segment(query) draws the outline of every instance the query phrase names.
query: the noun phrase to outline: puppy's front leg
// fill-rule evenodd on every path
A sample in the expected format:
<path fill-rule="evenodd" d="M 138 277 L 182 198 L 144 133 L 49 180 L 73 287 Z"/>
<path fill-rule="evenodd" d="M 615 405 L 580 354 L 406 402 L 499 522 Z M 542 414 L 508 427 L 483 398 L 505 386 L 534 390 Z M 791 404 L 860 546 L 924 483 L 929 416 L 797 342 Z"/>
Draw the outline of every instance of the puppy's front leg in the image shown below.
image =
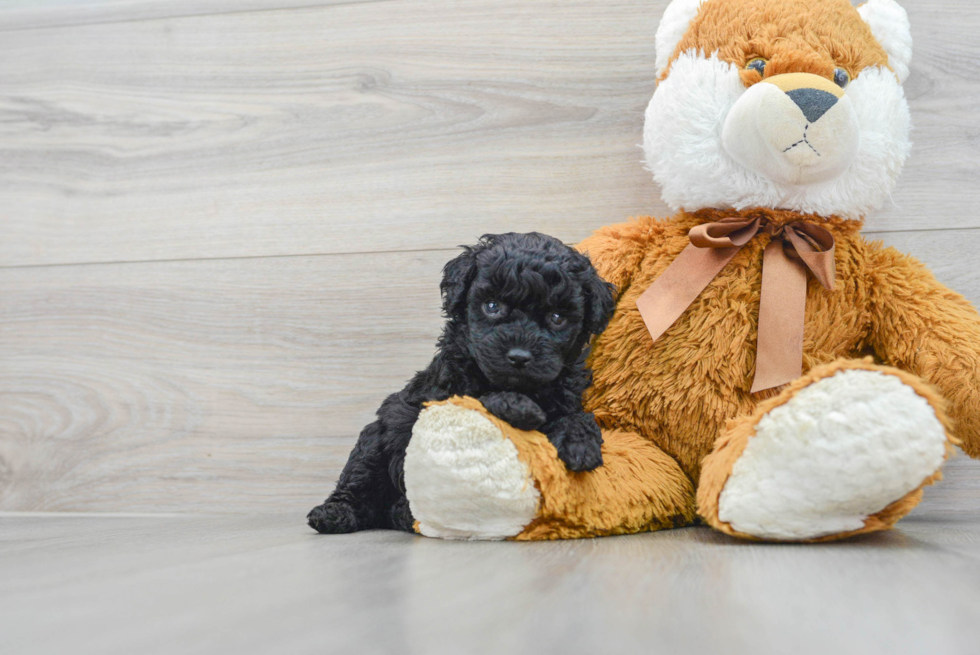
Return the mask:
<path fill-rule="evenodd" d="M 541 427 L 547 420 L 547 416 L 540 406 L 526 395 L 517 392 L 507 391 L 505 392 L 492 392 L 484 395 L 478 399 L 490 413 L 520 430 L 535 430 Z"/>
<path fill-rule="evenodd" d="M 541 429 L 556 448 L 560 457 L 569 470 L 577 472 L 594 470 L 603 464 L 601 449 L 603 441 L 601 431 L 592 413 L 577 412 L 557 419 Z"/>

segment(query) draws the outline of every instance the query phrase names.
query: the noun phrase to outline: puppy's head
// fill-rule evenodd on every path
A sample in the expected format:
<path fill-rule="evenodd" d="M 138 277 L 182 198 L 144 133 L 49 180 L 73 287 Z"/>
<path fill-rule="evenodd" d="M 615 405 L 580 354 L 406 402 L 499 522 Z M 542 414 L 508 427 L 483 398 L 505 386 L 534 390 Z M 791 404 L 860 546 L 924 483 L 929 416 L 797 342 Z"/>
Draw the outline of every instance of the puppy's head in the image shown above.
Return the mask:
<path fill-rule="evenodd" d="M 604 330 L 613 310 L 613 287 L 600 278 L 588 258 L 551 237 L 536 233 L 522 234 L 485 235 L 476 246 L 466 247 L 463 253 L 445 266 L 442 287 L 445 314 L 465 332 L 468 353 L 491 383 L 502 388 L 528 390 L 556 379 L 566 365 L 576 361 L 590 337 Z"/>

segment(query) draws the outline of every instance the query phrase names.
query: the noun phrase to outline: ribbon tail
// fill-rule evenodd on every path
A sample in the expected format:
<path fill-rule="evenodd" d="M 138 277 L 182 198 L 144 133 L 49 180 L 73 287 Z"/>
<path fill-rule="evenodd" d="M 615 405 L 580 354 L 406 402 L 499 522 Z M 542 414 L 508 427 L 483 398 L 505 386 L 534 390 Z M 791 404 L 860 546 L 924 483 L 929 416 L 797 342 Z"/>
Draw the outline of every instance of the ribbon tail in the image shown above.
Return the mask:
<path fill-rule="evenodd" d="M 833 290 L 835 283 L 835 240 L 832 234 L 824 228 L 810 224 L 803 223 L 787 227 L 786 235 L 796 252 L 820 283 L 828 290 Z"/>
<path fill-rule="evenodd" d="M 699 248 L 690 243 L 641 296 L 637 300 L 637 306 L 653 340 L 657 341 L 680 317 L 717 275 L 734 257 L 742 247 L 720 248 Z"/>
<path fill-rule="evenodd" d="M 795 261 L 785 254 L 782 240 L 776 239 L 767 246 L 764 254 L 757 345 L 756 370 L 751 392 L 756 393 L 781 386 L 799 378 L 802 374 L 803 343 L 807 285 L 806 269 L 803 263 Z"/>

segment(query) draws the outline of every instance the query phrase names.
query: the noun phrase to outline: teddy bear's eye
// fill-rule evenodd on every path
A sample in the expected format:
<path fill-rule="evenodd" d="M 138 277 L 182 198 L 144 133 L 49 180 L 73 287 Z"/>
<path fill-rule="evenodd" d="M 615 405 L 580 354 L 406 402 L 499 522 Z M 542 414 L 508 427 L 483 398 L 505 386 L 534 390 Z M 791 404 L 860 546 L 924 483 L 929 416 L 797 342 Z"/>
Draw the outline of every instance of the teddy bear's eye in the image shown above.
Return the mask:
<path fill-rule="evenodd" d="M 845 70 L 841 68 L 837 68 L 834 72 L 834 82 L 842 88 L 846 88 L 850 81 L 850 77 L 849 73 Z"/>
<path fill-rule="evenodd" d="M 760 75 L 764 75 L 765 70 L 767 62 L 764 58 L 755 58 L 751 60 L 746 64 L 746 70 L 753 70 L 759 73 Z"/>

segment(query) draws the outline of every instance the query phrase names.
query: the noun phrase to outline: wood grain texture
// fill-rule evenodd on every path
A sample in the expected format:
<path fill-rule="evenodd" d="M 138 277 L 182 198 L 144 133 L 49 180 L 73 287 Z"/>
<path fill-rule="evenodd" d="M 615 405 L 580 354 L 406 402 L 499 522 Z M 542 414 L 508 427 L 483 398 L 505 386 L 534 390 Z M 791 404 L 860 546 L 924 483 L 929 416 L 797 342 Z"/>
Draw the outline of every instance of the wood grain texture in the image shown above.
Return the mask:
<path fill-rule="evenodd" d="M 357 434 L 383 400 L 430 360 L 440 326 L 438 286 L 441 267 L 456 251 L 423 252 L 0 269 L 0 510 L 63 511 L 302 511 L 330 491 Z M 887 240 L 934 265 L 939 278 L 979 303 L 980 281 L 968 264 L 980 241 L 980 231 L 891 233 Z M 964 486 L 980 479 L 980 463 L 962 459 Z"/>
<path fill-rule="evenodd" d="M 244 12 L 285 10 L 308 7 L 392 1 L 397 0 L 0 0 L 0 32 L 9 31 L 83 25 L 87 24 L 124 22 Z"/>
<path fill-rule="evenodd" d="M 8 31 L 0 42 L 0 201 L 5 213 L 0 232 L 0 266 L 451 248 L 482 233 L 532 227 L 575 242 L 601 225 L 635 215 L 668 213 L 639 160 L 643 111 L 654 88 L 653 36 L 666 0 L 547 0 L 531 3 L 515 0 L 399 1 Z M 918 50 L 908 88 L 917 127 L 915 151 L 892 206 L 869 221 L 870 231 L 980 226 L 980 188 L 975 183 L 980 153 L 975 117 L 980 109 L 979 5 L 971 0 L 908 1 Z"/>
<path fill-rule="evenodd" d="M 440 327 L 438 282 L 440 268 L 453 252 L 12 269 L 0 272 L 0 510 L 187 511 L 299 510 L 328 493 L 357 435 L 387 394 L 398 390 L 416 370 L 429 363 Z"/>
<path fill-rule="evenodd" d="M 969 655 L 980 639 L 980 522 L 975 509 L 954 514 L 910 517 L 896 530 L 836 544 L 788 546 L 740 543 L 702 527 L 642 535 L 552 543 L 450 543 L 384 531 L 337 536 L 314 535 L 297 516 L 152 518 L 0 517 L 0 642 L 11 655 L 206 653 L 270 653 L 447 654 L 724 653 L 734 655 L 828 655 Z"/>

